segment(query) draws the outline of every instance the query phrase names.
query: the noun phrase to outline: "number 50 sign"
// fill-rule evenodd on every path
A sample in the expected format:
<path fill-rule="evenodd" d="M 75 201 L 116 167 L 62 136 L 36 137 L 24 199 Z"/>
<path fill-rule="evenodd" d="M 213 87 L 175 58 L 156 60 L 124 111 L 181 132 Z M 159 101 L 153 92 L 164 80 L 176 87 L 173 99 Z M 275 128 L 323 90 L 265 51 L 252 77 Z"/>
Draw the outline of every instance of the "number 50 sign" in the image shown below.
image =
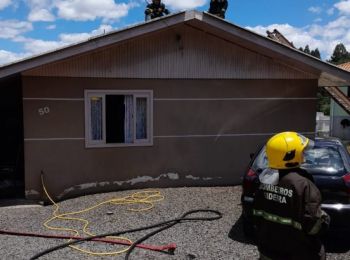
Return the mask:
<path fill-rule="evenodd" d="M 44 116 L 45 114 L 49 114 L 50 112 L 50 108 L 46 106 L 47 107 L 40 108 L 39 107 L 38 112 L 40 116 Z"/>

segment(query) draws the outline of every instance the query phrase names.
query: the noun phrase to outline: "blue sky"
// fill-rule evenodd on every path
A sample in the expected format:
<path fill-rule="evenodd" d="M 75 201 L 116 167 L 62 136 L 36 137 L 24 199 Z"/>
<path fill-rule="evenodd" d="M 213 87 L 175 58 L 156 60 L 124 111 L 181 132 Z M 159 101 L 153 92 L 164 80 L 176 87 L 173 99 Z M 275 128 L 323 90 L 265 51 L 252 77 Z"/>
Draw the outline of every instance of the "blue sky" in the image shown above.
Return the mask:
<path fill-rule="evenodd" d="M 92 36 L 118 29 L 144 21 L 144 10 L 147 0 L 0 0 L 0 65 L 15 61 L 85 40 Z M 266 36 L 266 30 L 278 29 L 297 47 L 304 47 L 307 43 L 311 49 L 318 48 L 324 60 L 329 58 L 333 51 L 336 44 L 342 42 L 350 52 L 350 0 L 233 0 L 229 0 L 229 7 L 225 17 L 228 21 Z M 207 11 L 209 4 L 209 0 L 163 0 L 169 10 L 174 13 L 179 11 L 195 9 L 201 11 Z"/>

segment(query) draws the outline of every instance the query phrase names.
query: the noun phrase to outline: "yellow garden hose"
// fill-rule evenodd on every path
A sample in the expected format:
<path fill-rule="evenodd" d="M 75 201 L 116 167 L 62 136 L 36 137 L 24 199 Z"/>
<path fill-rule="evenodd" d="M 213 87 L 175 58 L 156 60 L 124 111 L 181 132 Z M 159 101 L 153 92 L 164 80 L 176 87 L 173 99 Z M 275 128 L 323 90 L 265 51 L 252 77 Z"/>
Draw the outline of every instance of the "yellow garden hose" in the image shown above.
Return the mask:
<path fill-rule="evenodd" d="M 99 203 L 93 206 L 80 210 L 72 212 L 63 213 L 59 213 L 60 206 L 52 199 L 47 190 L 45 186 L 43 174 L 41 174 L 41 180 L 44 192 L 50 201 L 55 207 L 51 217 L 45 221 L 43 225 L 50 230 L 54 230 L 70 232 L 74 233 L 74 236 L 80 236 L 79 230 L 71 228 L 65 227 L 59 227 L 50 225 L 49 223 L 57 219 L 61 220 L 70 221 L 78 221 L 84 224 L 83 225 L 82 232 L 88 236 L 94 236 L 94 234 L 87 230 L 90 224 L 88 220 L 82 218 L 74 217 L 73 216 L 84 213 L 88 212 L 104 205 L 110 204 L 117 205 L 129 205 L 135 206 L 127 208 L 127 210 L 137 212 L 150 210 L 154 207 L 154 203 L 164 200 L 164 196 L 160 192 L 156 190 L 149 190 L 137 192 L 127 196 L 119 198 L 113 198 Z M 89 255 L 96 256 L 108 256 L 121 254 L 127 251 L 130 247 L 116 251 L 108 252 L 95 252 L 77 247 L 77 246 L 70 245 L 70 247 L 76 250 Z M 128 243 L 132 244 L 131 240 L 125 237 L 116 237 L 114 236 L 109 238 L 127 241 Z M 135 207 L 136 204 L 139 207 Z M 72 239 L 68 240 L 71 241 Z"/>

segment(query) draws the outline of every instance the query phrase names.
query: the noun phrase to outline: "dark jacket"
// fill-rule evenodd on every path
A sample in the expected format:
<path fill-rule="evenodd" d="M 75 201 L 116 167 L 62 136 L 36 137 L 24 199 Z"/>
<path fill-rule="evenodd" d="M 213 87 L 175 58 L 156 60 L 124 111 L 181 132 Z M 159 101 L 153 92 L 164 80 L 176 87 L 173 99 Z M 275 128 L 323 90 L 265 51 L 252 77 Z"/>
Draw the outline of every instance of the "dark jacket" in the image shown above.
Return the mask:
<path fill-rule="evenodd" d="M 146 6 L 145 15 L 150 15 L 152 19 L 154 18 L 161 17 L 170 13 L 168 9 L 166 9 L 164 4 L 163 3 L 157 4 L 151 3 Z"/>
<path fill-rule="evenodd" d="M 223 18 L 225 18 L 225 13 L 228 7 L 228 1 L 226 0 L 211 0 L 210 5 L 208 12 L 212 14 L 217 15 Z"/>
<path fill-rule="evenodd" d="M 276 185 L 268 184 L 261 184 L 256 194 L 254 204 L 253 211 L 257 228 L 257 241 L 260 254 L 273 260 L 278 259 L 285 260 L 289 259 L 302 260 L 325 259 L 324 249 L 320 239 L 320 235 L 328 226 L 330 220 L 328 215 L 320 208 L 321 200 L 321 196 L 320 192 L 313 182 L 301 175 L 302 173 L 300 169 L 295 169 L 291 170 L 279 170 L 279 180 Z"/>

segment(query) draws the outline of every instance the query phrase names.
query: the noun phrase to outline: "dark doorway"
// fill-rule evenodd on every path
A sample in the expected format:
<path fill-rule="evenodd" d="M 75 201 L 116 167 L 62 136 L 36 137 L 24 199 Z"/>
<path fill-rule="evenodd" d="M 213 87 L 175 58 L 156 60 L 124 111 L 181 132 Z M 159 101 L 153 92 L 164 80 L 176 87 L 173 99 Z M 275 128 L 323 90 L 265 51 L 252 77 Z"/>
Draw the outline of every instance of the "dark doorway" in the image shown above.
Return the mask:
<path fill-rule="evenodd" d="M 0 199 L 7 198 L 19 198 L 24 197 L 24 167 L 23 134 L 22 90 L 21 83 L 21 78 L 19 74 L 14 76 L 8 77 L 0 80 L 0 134 L 1 138 L 0 149 Z"/>

